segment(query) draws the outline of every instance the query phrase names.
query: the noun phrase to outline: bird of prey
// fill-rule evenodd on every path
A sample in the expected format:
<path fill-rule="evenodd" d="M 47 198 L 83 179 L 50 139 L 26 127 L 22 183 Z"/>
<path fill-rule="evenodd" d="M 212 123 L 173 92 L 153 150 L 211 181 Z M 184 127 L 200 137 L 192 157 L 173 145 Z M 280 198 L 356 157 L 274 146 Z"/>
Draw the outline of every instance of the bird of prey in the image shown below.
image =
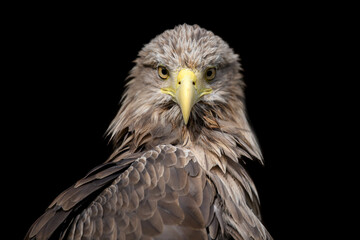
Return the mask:
<path fill-rule="evenodd" d="M 244 161 L 256 160 L 262 163 L 262 154 L 247 119 L 244 100 L 244 85 L 239 58 L 226 42 L 212 32 L 195 25 L 182 24 L 164 32 L 153 39 L 141 49 L 130 73 L 119 111 L 108 129 L 109 138 L 114 145 L 114 151 L 107 161 L 91 170 L 88 174 L 58 196 L 49 206 L 43 215 L 36 220 L 28 231 L 25 239 L 273 239 L 261 221 L 258 194 L 253 182 L 244 168 Z"/>

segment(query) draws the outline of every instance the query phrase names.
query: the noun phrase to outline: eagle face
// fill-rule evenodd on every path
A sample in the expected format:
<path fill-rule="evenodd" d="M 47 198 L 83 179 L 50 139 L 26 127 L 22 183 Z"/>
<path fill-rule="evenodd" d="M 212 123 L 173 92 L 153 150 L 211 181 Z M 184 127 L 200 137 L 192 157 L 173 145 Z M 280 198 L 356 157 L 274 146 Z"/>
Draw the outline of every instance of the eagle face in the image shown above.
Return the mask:
<path fill-rule="evenodd" d="M 187 124 L 190 116 L 190 112 L 194 104 L 198 102 L 201 98 L 203 96 L 212 92 L 209 82 L 215 77 L 216 73 L 216 67 L 210 67 L 205 71 L 199 71 L 196 69 L 182 68 L 178 70 L 173 71 L 173 75 L 170 79 L 166 85 L 169 85 L 165 88 L 161 88 L 161 92 L 170 95 L 174 101 L 180 106 L 185 124 Z M 167 80 L 170 76 L 166 67 L 161 66 L 158 67 L 159 71 L 159 75 L 162 79 Z"/>
<path fill-rule="evenodd" d="M 204 104 L 215 107 L 220 105 L 227 104 L 230 99 L 235 99 L 237 95 L 242 95 L 242 89 L 243 83 L 241 80 L 239 58 L 227 44 L 222 39 L 211 32 L 197 26 L 181 25 L 171 30 L 168 30 L 155 38 L 140 51 L 135 67 L 132 71 L 132 77 L 136 77 L 136 81 L 130 81 L 129 88 L 133 88 L 138 90 L 137 95 L 148 95 L 146 102 L 151 102 L 157 108 L 176 105 L 172 111 L 178 113 L 170 115 L 171 120 L 182 119 L 178 124 L 186 126 L 191 118 L 194 123 L 195 118 L 203 116 L 199 111 L 205 106 L 198 106 Z M 141 87 L 133 85 L 140 85 L 139 81 L 143 84 Z"/>

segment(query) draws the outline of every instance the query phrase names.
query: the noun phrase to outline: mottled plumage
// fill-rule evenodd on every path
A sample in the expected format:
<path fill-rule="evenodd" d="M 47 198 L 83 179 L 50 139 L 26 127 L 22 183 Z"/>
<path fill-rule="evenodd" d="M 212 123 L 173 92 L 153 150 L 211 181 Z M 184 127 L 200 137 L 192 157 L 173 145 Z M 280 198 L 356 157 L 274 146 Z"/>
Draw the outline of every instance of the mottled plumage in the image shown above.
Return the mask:
<path fill-rule="evenodd" d="M 238 55 L 219 37 L 197 25 L 191 26 L 184 24 L 167 31 L 156 37 L 140 51 L 135 66 L 131 71 L 120 110 L 107 131 L 114 146 L 114 152 L 105 163 L 92 170 L 89 174 L 58 196 L 44 213 L 32 226 L 25 239 L 46 239 L 50 238 L 77 239 L 272 239 L 261 222 L 258 195 L 253 182 L 241 164 L 246 159 L 256 159 L 262 162 L 262 155 L 247 120 L 245 111 L 242 75 Z M 185 86 L 196 95 L 191 103 L 188 121 L 185 119 L 184 104 L 179 92 Z M 167 78 L 159 78 L 158 66 L 167 69 Z M 216 75 L 210 81 L 206 75 L 209 68 L 216 70 Z"/>

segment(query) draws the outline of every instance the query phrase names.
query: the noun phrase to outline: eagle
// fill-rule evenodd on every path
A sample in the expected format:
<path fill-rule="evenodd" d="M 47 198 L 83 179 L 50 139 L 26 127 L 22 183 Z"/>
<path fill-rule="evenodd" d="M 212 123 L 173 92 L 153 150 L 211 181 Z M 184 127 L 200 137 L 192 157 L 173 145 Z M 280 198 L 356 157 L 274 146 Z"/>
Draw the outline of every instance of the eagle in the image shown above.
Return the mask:
<path fill-rule="evenodd" d="M 159 34 L 142 48 L 129 74 L 119 110 L 106 132 L 115 149 L 106 161 L 93 169 L 85 176 L 59 195 L 33 224 L 24 239 L 206 239 L 273 239 L 261 221 L 258 194 L 255 185 L 244 167 L 246 161 L 256 160 L 263 164 L 263 158 L 256 138 L 249 124 L 246 112 L 244 90 L 245 86 L 239 56 L 222 38 L 199 26 L 183 24 Z"/>

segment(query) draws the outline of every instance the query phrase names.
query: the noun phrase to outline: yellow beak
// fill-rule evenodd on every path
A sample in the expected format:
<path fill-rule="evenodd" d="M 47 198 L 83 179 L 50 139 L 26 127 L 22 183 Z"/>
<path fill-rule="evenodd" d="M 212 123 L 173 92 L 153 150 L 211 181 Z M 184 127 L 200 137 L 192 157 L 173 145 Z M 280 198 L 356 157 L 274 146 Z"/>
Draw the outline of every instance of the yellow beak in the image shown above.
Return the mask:
<path fill-rule="evenodd" d="M 171 95 L 173 98 L 179 105 L 181 109 L 185 126 L 188 122 L 192 108 L 195 104 L 203 95 L 208 94 L 212 92 L 212 88 L 204 88 L 205 84 L 202 78 L 198 79 L 195 73 L 190 69 L 185 68 L 180 70 L 178 74 L 176 79 L 176 83 L 172 82 L 171 87 L 161 89 L 162 92 Z"/>
<path fill-rule="evenodd" d="M 181 109 L 185 125 L 187 124 L 189 119 L 191 110 L 193 106 L 196 102 L 198 98 L 198 94 L 196 88 L 196 83 L 197 79 L 196 76 L 193 71 L 192 71 L 188 69 L 182 69 L 179 73 L 177 78 L 177 82 L 176 99 Z"/>

